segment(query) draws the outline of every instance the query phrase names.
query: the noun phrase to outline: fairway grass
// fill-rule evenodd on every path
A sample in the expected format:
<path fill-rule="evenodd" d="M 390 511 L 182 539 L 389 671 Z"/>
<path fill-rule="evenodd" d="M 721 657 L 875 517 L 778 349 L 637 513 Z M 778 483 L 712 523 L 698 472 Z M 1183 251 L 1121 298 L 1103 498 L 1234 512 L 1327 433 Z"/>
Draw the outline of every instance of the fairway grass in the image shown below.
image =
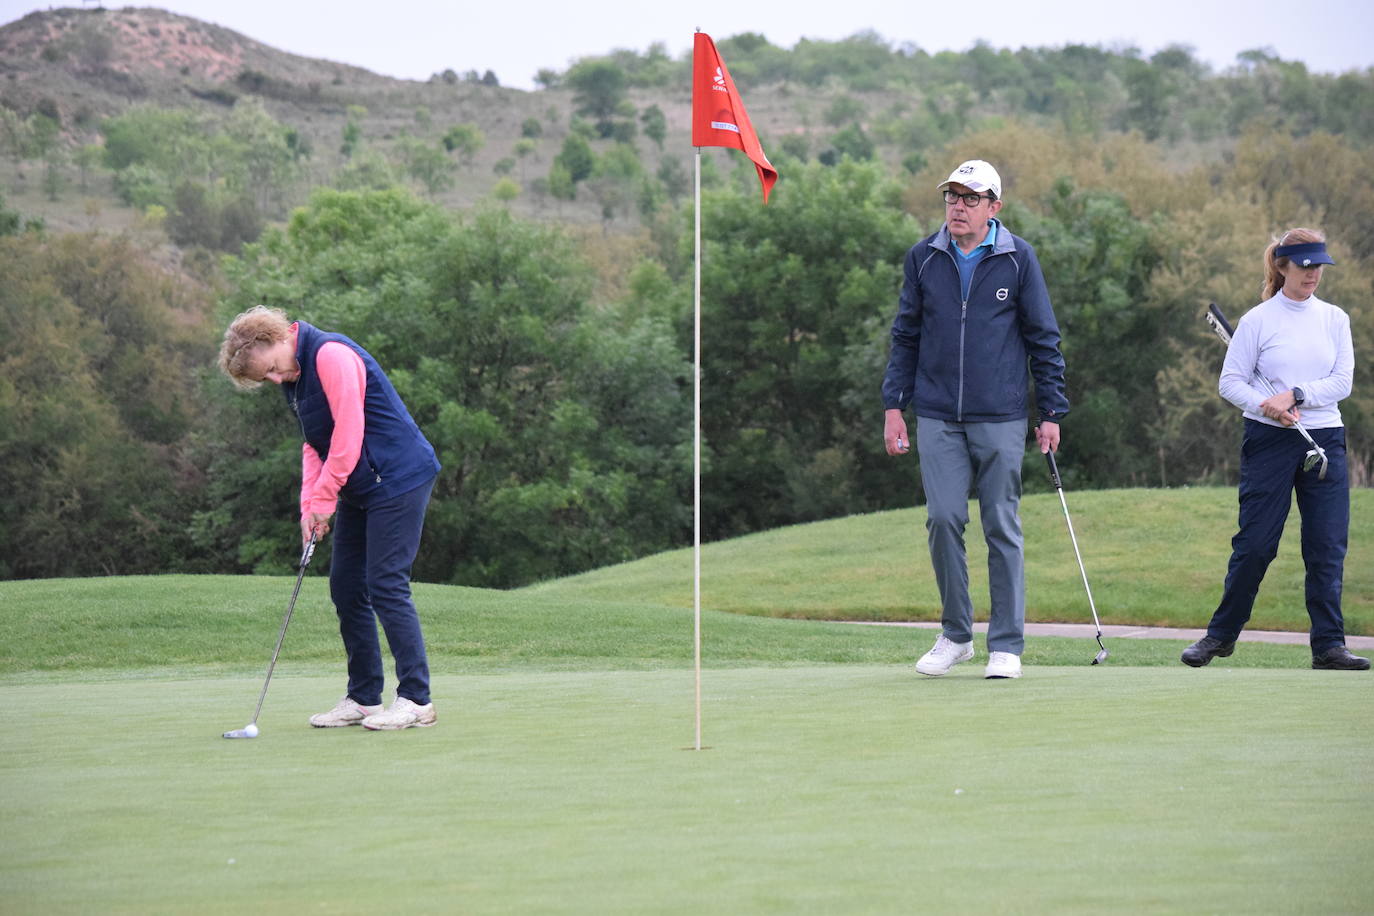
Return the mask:
<path fill-rule="evenodd" d="M 706 673 L 704 751 L 693 751 L 691 670 L 516 672 L 436 678 L 437 728 L 392 733 L 310 729 L 304 720 L 337 699 L 338 678 L 284 676 L 274 680 L 256 740 L 225 741 L 219 732 L 245 723 L 261 683 L 253 677 L 0 685 L 8 720 L 0 764 L 0 877 L 5 913 L 1101 913 L 1358 913 L 1374 906 L 1370 677 L 1310 670 L 1035 667 L 1020 681 L 985 681 L 974 664 L 941 679 L 920 678 L 905 664 L 714 669 Z"/>

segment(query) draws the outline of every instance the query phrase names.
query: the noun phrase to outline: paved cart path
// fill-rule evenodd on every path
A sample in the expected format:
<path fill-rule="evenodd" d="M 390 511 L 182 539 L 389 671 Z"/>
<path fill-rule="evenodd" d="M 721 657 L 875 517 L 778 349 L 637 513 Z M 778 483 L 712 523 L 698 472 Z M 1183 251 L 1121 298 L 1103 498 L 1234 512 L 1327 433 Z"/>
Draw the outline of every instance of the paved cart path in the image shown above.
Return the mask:
<path fill-rule="evenodd" d="M 1173 639 L 1195 641 L 1205 635 L 1205 629 L 1198 629 L 1104 625 L 1102 631 L 1103 638 L 1132 638 Z M 1033 623 L 1028 621 L 1025 625 L 1025 635 L 1093 638 L 1096 631 L 1094 625 L 1080 624 Z M 1245 630 L 1240 637 L 1240 642 L 1264 642 L 1307 645 L 1309 636 L 1304 632 Z M 939 622 L 918 622 L 846 621 L 859 625 L 912 627 L 926 629 L 940 629 Z M 1374 649 L 1374 636 L 1346 636 L 1346 643 L 1349 648 Z M 974 623 L 975 632 L 986 634 L 987 623 Z"/>

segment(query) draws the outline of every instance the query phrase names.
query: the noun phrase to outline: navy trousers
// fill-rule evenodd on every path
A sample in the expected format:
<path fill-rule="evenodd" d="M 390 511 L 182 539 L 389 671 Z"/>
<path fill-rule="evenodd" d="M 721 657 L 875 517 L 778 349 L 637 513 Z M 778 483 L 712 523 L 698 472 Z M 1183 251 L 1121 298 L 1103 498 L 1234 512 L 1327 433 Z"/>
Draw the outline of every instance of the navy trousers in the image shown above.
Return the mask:
<path fill-rule="evenodd" d="M 430 702 L 429 667 L 418 616 L 411 598 L 410 575 L 419 544 L 428 502 L 435 481 L 431 480 L 413 490 L 364 509 L 340 500 L 335 521 L 330 577 L 331 595 L 339 619 L 341 636 L 347 653 L 348 695 L 363 706 L 382 704 L 384 672 L 376 621 L 380 621 L 395 663 L 398 695 L 424 706 Z"/>
<path fill-rule="evenodd" d="M 1276 427 L 1246 418 L 1243 441 L 1239 493 L 1239 531 L 1232 540 L 1233 547 L 1222 599 L 1208 626 L 1208 635 L 1226 642 L 1234 641 L 1250 618 L 1259 586 L 1271 561 L 1275 558 L 1295 489 L 1301 520 L 1301 548 L 1306 570 L 1305 594 L 1310 623 L 1310 646 L 1315 655 L 1345 643 L 1341 599 L 1344 560 L 1347 550 L 1349 522 L 1349 492 L 1344 427 L 1308 431 L 1327 453 L 1329 464 L 1325 480 L 1318 480 L 1318 469 L 1303 471 L 1300 466 L 1309 447 L 1297 429 Z"/>

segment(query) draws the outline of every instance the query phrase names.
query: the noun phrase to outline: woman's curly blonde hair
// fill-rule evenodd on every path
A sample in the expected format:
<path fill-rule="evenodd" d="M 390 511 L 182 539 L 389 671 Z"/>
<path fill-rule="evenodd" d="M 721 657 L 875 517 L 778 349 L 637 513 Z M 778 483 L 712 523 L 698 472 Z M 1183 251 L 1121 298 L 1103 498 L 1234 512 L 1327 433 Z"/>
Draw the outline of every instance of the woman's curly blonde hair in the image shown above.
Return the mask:
<path fill-rule="evenodd" d="M 252 354 L 261 346 L 268 346 L 289 339 L 291 323 L 285 312 L 280 309 L 259 305 L 244 311 L 234 318 L 225 332 L 218 360 L 219 366 L 237 388 L 248 390 L 258 388 L 263 382 L 245 377 Z"/>

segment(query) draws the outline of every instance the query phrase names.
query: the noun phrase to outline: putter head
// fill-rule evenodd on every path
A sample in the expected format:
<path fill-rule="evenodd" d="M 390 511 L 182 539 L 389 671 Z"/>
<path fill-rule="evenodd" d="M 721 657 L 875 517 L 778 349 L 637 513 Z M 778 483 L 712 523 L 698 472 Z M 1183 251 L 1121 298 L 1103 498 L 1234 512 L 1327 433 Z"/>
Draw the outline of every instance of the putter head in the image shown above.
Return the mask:
<path fill-rule="evenodd" d="M 1104 648 L 1097 653 L 1092 662 L 1092 665 L 1098 665 L 1103 663 L 1109 656 L 1109 652 Z"/>
<path fill-rule="evenodd" d="M 254 736 L 248 734 L 246 729 L 236 729 L 223 733 L 223 737 L 227 739 L 250 738 Z"/>

